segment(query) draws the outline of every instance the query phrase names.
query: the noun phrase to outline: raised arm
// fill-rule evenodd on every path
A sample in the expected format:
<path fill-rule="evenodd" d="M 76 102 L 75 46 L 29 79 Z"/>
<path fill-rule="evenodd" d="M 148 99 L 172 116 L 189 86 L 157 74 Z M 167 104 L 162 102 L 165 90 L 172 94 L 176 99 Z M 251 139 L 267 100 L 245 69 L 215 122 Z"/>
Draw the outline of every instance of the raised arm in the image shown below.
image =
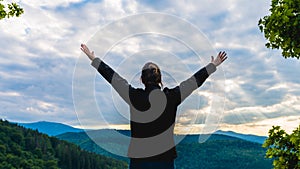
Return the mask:
<path fill-rule="evenodd" d="M 123 78 L 117 73 L 108 65 L 99 58 L 95 57 L 94 51 L 90 51 L 88 47 L 84 44 L 81 44 L 81 49 L 88 57 L 92 62 L 91 65 L 95 68 L 96 68 L 99 73 L 107 80 L 118 93 L 127 103 L 130 103 L 129 94 L 130 90 L 134 89 L 128 84 L 127 80 Z"/>
<path fill-rule="evenodd" d="M 178 98 L 178 102 L 179 104 L 187 97 L 196 89 L 200 87 L 211 74 L 215 72 L 217 67 L 223 63 L 227 58 L 227 56 L 226 52 L 219 52 L 219 53 L 215 59 L 212 55 L 211 58 L 211 62 L 205 67 L 196 72 L 195 74 L 186 80 L 180 83 L 179 86 L 176 87 L 177 89 L 180 93 L 180 98 Z"/>

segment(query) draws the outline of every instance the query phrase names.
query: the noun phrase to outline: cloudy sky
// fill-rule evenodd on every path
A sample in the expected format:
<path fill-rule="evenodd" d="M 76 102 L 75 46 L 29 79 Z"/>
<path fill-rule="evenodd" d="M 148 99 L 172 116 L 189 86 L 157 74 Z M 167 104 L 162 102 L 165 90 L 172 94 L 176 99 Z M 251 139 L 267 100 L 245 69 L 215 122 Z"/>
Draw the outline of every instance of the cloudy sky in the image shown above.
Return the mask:
<path fill-rule="evenodd" d="M 264 45 L 266 41 L 257 26 L 259 18 L 269 14 L 268 10 L 270 5 L 270 1 L 212 0 L 199 0 L 189 1 L 171 0 L 167 1 L 111 0 L 98 1 L 94 0 L 39 0 L 27 1 L 19 0 L 18 2 L 25 12 L 21 17 L 0 20 L 0 106 L 0 118 L 16 122 L 50 121 L 63 123 L 77 127 L 93 128 L 106 127 L 128 128 L 128 109 L 118 96 L 100 76 L 96 74 L 89 61 L 80 51 L 80 43 L 87 43 L 96 54 L 115 69 L 132 84 L 137 87 L 142 87 L 139 80 L 139 71 L 145 62 L 149 60 L 156 62 L 161 67 L 165 86 L 173 87 L 209 62 L 210 55 L 215 55 L 217 51 L 225 50 L 228 54 L 229 58 L 208 80 L 202 87 L 194 92 L 192 96 L 183 103 L 178 114 L 176 131 L 198 133 L 202 131 L 205 126 L 213 130 L 218 129 L 261 135 L 266 135 L 272 125 L 279 125 L 290 132 L 300 124 L 300 81 L 298 77 L 300 73 L 300 62 L 295 59 L 283 59 L 280 51 L 267 49 Z"/>

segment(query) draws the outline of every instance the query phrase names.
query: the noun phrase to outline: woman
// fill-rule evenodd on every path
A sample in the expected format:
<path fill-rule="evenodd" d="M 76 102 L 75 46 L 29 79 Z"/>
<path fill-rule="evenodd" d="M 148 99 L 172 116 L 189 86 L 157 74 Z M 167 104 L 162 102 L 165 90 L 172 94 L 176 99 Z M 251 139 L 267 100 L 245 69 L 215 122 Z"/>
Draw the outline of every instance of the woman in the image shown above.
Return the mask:
<path fill-rule="evenodd" d="M 155 63 L 149 62 L 144 65 L 141 74 L 141 80 L 145 87 L 144 89 L 133 87 L 123 78 L 99 58 L 95 57 L 94 51 L 91 52 L 85 44 L 81 44 L 81 49 L 88 57 L 92 62 L 92 66 L 96 68 L 101 75 L 107 80 L 130 107 L 130 117 L 131 139 L 128 151 L 128 156 L 130 159 L 130 169 L 174 169 L 174 160 L 177 156 L 176 149 L 173 136 L 177 109 L 180 103 L 196 89 L 202 85 L 209 75 L 216 71 L 216 67 L 223 63 L 227 58 L 227 54 L 221 51 L 215 59 L 212 55 L 211 58 L 211 62 L 205 67 L 196 72 L 195 74 L 175 87 L 170 89 L 166 87 L 164 89 L 161 80 L 161 72 L 159 68 Z"/>

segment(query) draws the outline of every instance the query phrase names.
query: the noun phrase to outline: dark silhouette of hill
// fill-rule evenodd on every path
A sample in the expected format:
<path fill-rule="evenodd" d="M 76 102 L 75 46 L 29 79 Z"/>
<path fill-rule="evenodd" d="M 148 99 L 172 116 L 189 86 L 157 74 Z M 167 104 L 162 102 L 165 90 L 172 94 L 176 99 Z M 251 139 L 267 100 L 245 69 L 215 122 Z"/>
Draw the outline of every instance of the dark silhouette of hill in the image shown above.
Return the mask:
<path fill-rule="evenodd" d="M 49 169 L 82 169 L 115 168 L 127 168 L 126 162 L 117 160 L 90 152 L 82 149 L 77 145 L 66 141 L 60 140 L 58 138 L 49 136 L 41 133 L 36 130 L 27 129 L 14 123 L 11 123 L 0 119 L 0 168 L 17 168 L 30 169 L 34 168 Z"/>

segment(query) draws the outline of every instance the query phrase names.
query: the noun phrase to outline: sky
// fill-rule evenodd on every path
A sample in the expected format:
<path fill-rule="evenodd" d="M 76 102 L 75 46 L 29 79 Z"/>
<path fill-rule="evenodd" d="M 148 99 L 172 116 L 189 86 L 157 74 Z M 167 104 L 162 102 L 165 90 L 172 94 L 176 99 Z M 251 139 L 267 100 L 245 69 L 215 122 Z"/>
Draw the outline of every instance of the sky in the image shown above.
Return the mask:
<path fill-rule="evenodd" d="M 258 20 L 269 13 L 270 2 L 257 0 L 253 1 L 237 0 L 193 0 L 189 1 L 171 0 L 161 1 L 123 0 L 104 0 L 100 1 L 92 0 L 38 0 L 26 1 L 20 0 L 16 2 L 26 11 L 21 17 L 0 20 L 0 106 L 0 118 L 15 122 L 26 122 L 47 121 L 58 122 L 81 128 L 128 128 L 128 107 L 111 88 L 105 80 L 97 74 L 87 57 L 80 52 L 80 43 L 86 43 L 101 58 L 134 86 L 143 87 L 139 79 L 141 69 L 144 63 L 149 60 L 157 62 L 163 73 L 163 82 L 165 87 L 173 87 L 210 62 L 210 55 L 216 56 L 218 51 L 226 51 L 229 57 L 216 72 L 179 107 L 175 131 L 179 133 L 202 133 L 206 127 L 207 131 L 220 130 L 227 130 L 243 133 L 261 135 L 267 135 L 270 128 L 274 125 L 279 125 L 289 133 L 300 125 L 300 81 L 298 77 L 300 73 L 300 62 L 296 59 L 283 59 L 280 50 L 272 50 L 265 47 L 266 40 L 257 25 Z"/>

